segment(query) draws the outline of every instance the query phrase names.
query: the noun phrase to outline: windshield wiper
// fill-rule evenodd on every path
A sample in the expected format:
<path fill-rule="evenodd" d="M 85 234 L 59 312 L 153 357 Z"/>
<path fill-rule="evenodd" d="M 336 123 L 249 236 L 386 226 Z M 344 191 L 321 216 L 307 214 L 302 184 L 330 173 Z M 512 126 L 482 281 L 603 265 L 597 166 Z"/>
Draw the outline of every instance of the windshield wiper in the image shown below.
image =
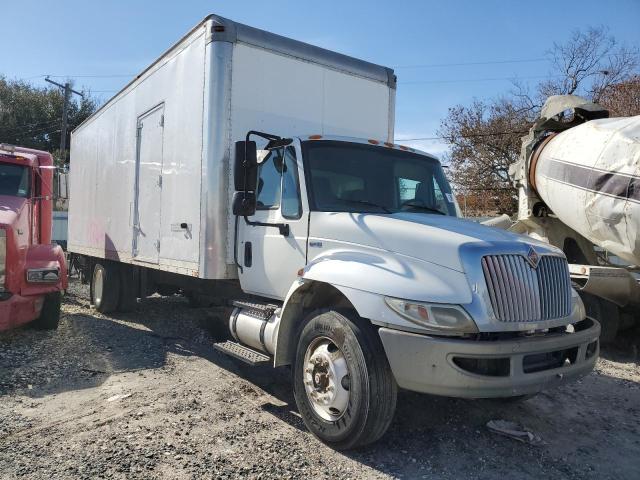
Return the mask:
<path fill-rule="evenodd" d="M 366 200 L 356 200 L 342 199 L 340 200 L 346 203 L 366 205 L 379 208 L 385 212 L 390 214 L 393 213 L 391 210 L 383 205 L 377 204 L 377 203 Z"/>
<path fill-rule="evenodd" d="M 427 206 L 426 205 L 418 204 L 411 202 L 406 202 L 401 206 L 407 206 L 439 214 L 447 216 L 448 214 L 438 209 Z"/>

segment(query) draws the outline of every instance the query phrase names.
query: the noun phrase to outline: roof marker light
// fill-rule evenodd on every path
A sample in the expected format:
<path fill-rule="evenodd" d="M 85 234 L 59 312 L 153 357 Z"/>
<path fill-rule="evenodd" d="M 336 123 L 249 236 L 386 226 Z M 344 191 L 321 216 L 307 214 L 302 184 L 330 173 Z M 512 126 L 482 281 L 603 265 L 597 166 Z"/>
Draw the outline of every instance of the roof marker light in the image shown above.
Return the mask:
<path fill-rule="evenodd" d="M 322 138 L 322 135 L 316 134 L 314 135 L 310 135 L 308 138 L 311 140 L 317 140 Z"/>
<path fill-rule="evenodd" d="M 384 145 L 388 147 L 393 148 L 394 146 L 394 144 L 389 142 L 384 142 Z"/>
<path fill-rule="evenodd" d="M 368 142 L 369 143 L 374 145 L 378 145 L 380 142 L 377 140 L 373 139 L 369 139 Z"/>
<path fill-rule="evenodd" d="M 403 145 L 400 145 L 399 148 L 403 150 L 409 150 L 409 148 Z"/>

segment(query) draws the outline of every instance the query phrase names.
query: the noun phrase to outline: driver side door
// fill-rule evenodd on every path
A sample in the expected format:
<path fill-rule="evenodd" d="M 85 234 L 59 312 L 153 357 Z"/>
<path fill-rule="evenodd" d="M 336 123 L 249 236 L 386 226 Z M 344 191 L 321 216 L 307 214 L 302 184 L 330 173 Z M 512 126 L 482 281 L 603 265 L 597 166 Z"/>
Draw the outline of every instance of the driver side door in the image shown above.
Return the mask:
<path fill-rule="evenodd" d="M 289 289 L 296 278 L 298 270 L 305 266 L 307 257 L 308 211 L 301 195 L 302 164 L 298 149 L 292 145 L 272 150 L 259 165 L 257 192 L 257 208 L 255 214 L 248 218 L 248 224 L 243 217 L 238 219 L 238 260 L 242 268 L 239 272 L 240 283 L 245 292 L 276 299 L 284 299 Z M 289 235 L 283 235 L 278 227 L 272 224 L 287 225 Z"/>

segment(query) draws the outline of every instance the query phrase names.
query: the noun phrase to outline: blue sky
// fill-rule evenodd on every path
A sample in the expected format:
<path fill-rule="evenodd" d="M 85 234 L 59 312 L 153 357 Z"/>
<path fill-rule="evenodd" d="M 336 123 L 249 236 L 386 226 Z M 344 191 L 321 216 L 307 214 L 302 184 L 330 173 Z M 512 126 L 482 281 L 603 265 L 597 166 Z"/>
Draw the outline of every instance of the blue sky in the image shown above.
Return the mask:
<path fill-rule="evenodd" d="M 128 76 L 139 72 L 208 13 L 216 13 L 240 22 L 394 68 L 399 78 L 396 111 L 396 138 L 435 137 L 440 122 L 452 105 L 469 103 L 475 98 L 493 97 L 510 90 L 512 77 L 533 83 L 550 72 L 548 63 L 540 60 L 553 43 L 566 41 L 573 29 L 604 25 L 620 42 L 640 46 L 640 0 L 515 2 L 506 0 L 390 1 L 385 2 L 354 0 L 311 2 L 303 1 L 108 0 L 60 0 L 53 6 L 50 0 L 4 0 L 2 10 L 2 41 L 0 45 L 0 72 L 10 78 L 23 78 L 40 85 L 44 74 L 75 78 L 76 86 L 91 88 L 100 99 L 107 99 L 129 80 Z M 446 148 L 440 140 L 404 142 L 440 155 Z M 469 62 L 511 62 L 473 65 Z M 80 75 L 106 75 L 102 77 L 84 77 Z"/>

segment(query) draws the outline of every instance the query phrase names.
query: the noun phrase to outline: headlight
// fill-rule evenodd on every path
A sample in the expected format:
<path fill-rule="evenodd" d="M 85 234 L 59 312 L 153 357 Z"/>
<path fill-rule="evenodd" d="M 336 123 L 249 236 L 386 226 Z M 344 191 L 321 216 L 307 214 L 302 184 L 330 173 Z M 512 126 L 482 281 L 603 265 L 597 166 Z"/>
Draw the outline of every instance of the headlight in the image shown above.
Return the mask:
<path fill-rule="evenodd" d="M 59 273 L 58 269 L 27 269 L 27 282 L 32 283 L 54 283 L 58 282 L 59 278 Z"/>
<path fill-rule="evenodd" d="M 586 318 L 586 310 L 583 302 L 578 293 L 574 289 L 572 292 L 572 311 L 571 316 L 579 320 L 582 320 Z"/>
<path fill-rule="evenodd" d="M 456 305 L 429 304 L 418 302 L 404 300 L 391 297 L 385 297 L 386 304 L 394 311 L 412 322 L 428 329 L 434 330 L 443 333 L 477 333 L 478 329 L 474 322 L 462 308 Z"/>

